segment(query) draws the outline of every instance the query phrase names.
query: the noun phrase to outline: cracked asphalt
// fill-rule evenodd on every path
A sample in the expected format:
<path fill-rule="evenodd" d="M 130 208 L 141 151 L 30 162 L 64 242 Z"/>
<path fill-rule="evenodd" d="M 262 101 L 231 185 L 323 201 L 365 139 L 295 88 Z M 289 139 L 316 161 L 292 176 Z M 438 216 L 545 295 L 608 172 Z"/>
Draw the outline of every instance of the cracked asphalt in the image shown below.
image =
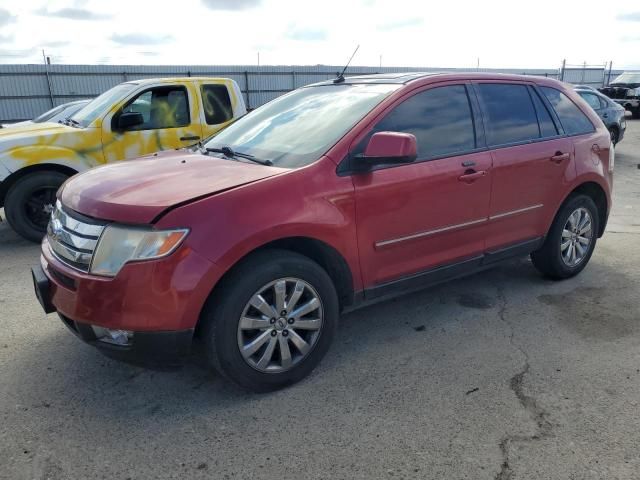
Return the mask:
<path fill-rule="evenodd" d="M 5 224 L 0 224 L 0 479 L 152 478 L 415 479 L 637 479 L 640 475 L 640 299 L 638 295 L 640 274 L 640 121 L 628 120 L 627 136 L 617 149 L 614 206 L 607 230 L 584 273 L 563 283 L 546 280 L 535 271 L 527 258 L 515 260 L 483 273 L 344 315 L 336 341 L 320 367 L 305 381 L 284 391 L 263 395 L 250 395 L 229 385 L 206 368 L 196 355 L 182 369 L 160 373 L 110 361 L 72 336 L 54 315 L 44 316 L 32 293 L 29 267 L 37 262 L 38 247 L 20 240 Z"/>

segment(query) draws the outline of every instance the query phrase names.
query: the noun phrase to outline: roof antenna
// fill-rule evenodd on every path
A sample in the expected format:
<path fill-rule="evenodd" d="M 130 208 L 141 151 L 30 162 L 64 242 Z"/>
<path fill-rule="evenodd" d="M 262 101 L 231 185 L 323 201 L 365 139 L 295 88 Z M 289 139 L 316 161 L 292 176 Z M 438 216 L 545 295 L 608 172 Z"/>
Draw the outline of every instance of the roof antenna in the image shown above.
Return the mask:
<path fill-rule="evenodd" d="M 336 84 L 341 83 L 345 81 L 344 74 L 345 72 L 359 48 L 359 45 L 358 45 L 347 63 L 341 72 L 337 75 L 337 78 L 333 80 L 333 83 Z"/>

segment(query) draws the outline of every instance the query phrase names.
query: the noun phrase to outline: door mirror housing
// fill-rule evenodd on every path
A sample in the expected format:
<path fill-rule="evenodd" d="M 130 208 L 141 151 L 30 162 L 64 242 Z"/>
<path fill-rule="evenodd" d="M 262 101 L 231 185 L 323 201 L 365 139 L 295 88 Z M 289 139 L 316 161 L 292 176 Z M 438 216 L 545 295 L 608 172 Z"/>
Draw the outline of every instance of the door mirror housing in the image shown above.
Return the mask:
<path fill-rule="evenodd" d="M 397 132 L 376 132 L 370 139 L 365 149 L 364 154 L 356 156 L 354 163 L 357 171 L 367 171 L 378 165 L 389 165 L 407 163 L 415 161 L 417 157 L 417 143 L 416 138 L 413 134 Z"/>
<path fill-rule="evenodd" d="M 126 112 L 128 113 L 123 113 L 119 116 L 117 124 L 118 130 L 127 130 L 133 127 L 141 125 L 145 122 L 142 113 L 136 112 Z"/>

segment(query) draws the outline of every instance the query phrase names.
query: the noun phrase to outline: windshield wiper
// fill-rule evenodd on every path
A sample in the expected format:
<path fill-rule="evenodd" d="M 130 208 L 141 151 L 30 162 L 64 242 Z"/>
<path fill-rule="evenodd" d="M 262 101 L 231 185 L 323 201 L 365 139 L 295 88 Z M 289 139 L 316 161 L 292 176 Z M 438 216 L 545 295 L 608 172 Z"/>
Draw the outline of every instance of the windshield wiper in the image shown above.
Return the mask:
<path fill-rule="evenodd" d="M 220 153 L 230 158 L 239 158 L 246 159 L 259 164 L 267 166 L 272 166 L 273 162 L 270 160 L 265 160 L 259 159 L 252 155 L 239 152 L 235 152 L 230 146 L 225 146 L 221 148 L 205 148 L 206 152 L 215 153 Z"/>
<path fill-rule="evenodd" d="M 78 127 L 80 124 L 79 122 L 75 120 L 70 117 L 68 117 L 63 120 L 59 120 L 58 123 L 61 123 L 70 126 Z"/>

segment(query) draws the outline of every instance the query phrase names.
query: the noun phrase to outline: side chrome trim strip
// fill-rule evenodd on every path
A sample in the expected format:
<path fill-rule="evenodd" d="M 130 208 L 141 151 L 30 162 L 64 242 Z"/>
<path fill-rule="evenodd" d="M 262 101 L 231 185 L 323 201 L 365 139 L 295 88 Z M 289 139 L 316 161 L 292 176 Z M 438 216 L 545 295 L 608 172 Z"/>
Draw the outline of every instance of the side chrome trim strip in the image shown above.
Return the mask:
<path fill-rule="evenodd" d="M 428 231 L 388 240 L 377 242 L 375 243 L 375 247 L 378 248 L 397 243 L 414 239 L 428 236 L 443 232 L 461 228 L 485 222 L 489 219 L 483 218 L 481 219 L 475 220 L 459 224 L 452 225 Z"/>
<path fill-rule="evenodd" d="M 448 226 L 436 229 L 387 240 L 376 242 L 374 243 L 375 249 L 402 242 L 425 237 L 440 233 L 470 226 L 522 213 L 543 207 L 543 204 L 538 204 L 511 211 L 505 212 L 488 217 L 467 222 Z"/>
<path fill-rule="evenodd" d="M 522 213 L 539 208 L 543 207 L 543 204 L 536 204 L 538 205 L 534 205 L 527 207 L 523 208 L 494 215 L 489 217 L 489 220 L 493 220 L 517 214 Z"/>

